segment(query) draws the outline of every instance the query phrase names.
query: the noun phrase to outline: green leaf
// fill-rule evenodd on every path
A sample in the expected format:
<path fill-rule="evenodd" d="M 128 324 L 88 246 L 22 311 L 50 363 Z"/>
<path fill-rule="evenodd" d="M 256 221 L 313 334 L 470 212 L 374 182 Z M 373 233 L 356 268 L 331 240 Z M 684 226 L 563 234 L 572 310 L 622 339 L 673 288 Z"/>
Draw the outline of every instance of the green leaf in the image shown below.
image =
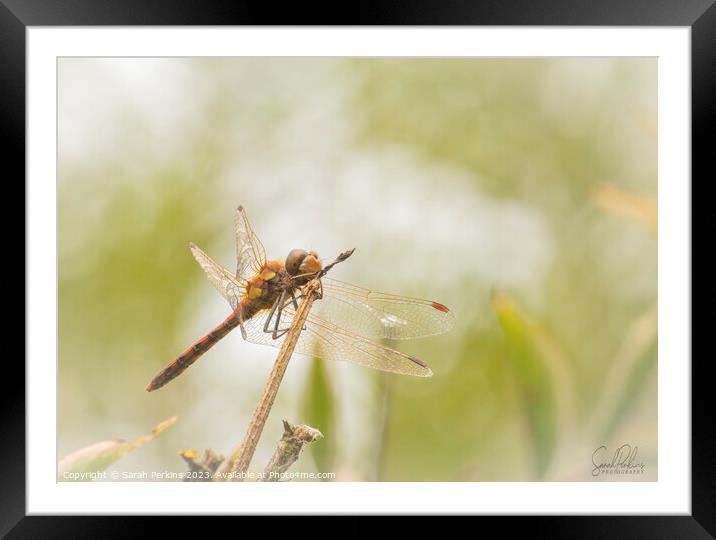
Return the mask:
<path fill-rule="evenodd" d="M 325 439 L 319 443 L 310 446 L 310 450 L 319 471 L 332 471 L 334 467 L 336 451 L 335 406 L 335 395 L 326 369 L 325 362 L 317 358 L 313 358 L 302 400 L 302 411 L 301 422 L 312 426 L 320 431 L 325 435 Z"/>
<path fill-rule="evenodd" d="M 65 457 L 59 462 L 58 473 L 58 481 L 85 481 L 92 480 L 94 474 L 103 471 L 129 452 L 149 442 L 174 423 L 178 417 L 174 416 L 156 426 L 151 433 L 139 437 L 131 441 L 116 439 L 98 442 L 75 451 Z"/>
<path fill-rule="evenodd" d="M 528 323 L 510 299 L 503 295 L 493 295 L 493 306 L 503 331 L 518 390 L 521 396 L 533 449 L 533 459 L 537 477 L 543 477 L 549 465 L 555 449 L 557 437 L 557 400 L 555 386 L 550 367 L 541 349 L 536 329 Z"/>

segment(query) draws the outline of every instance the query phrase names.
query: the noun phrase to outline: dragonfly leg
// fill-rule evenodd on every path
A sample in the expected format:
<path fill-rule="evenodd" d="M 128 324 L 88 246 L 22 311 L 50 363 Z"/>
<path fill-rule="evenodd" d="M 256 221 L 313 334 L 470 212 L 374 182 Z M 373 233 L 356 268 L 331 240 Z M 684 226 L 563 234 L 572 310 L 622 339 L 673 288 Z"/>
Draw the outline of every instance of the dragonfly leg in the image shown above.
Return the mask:
<path fill-rule="evenodd" d="M 275 334 L 275 338 L 273 334 L 272 333 L 272 338 L 275 339 L 277 339 L 281 337 L 287 333 L 290 329 L 291 328 L 284 328 Z"/>
<path fill-rule="evenodd" d="M 287 291 L 282 291 L 279 297 L 273 305 L 269 314 L 264 324 L 263 332 L 272 334 L 272 339 L 277 339 L 281 337 L 290 330 L 290 327 L 283 328 L 279 328 L 279 326 L 284 309 L 293 303 L 297 304 L 294 293 L 290 293 L 292 297 L 284 302 L 284 297 L 288 295 Z M 273 329 L 270 329 L 271 320 L 275 317 Z"/>
<path fill-rule="evenodd" d="M 294 282 L 304 278 L 313 277 L 317 276 L 318 272 L 308 272 L 310 273 L 306 273 L 295 275 L 296 276 L 291 276 L 291 278 Z"/>
<path fill-rule="evenodd" d="M 323 298 L 323 288 L 322 281 L 319 277 L 319 287 L 317 292 L 316 293 L 316 299 L 320 300 L 321 299 Z"/>
<path fill-rule="evenodd" d="M 294 309 L 298 310 L 298 305 L 296 297 L 294 291 L 294 289 L 289 289 L 289 290 L 294 308 Z"/>
<path fill-rule="evenodd" d="M 271 320 L 274 316 L 277 308 L 282 301 L 283 301 L 284 291 L 281 291 L 280 295 L 274 303 L 265 322 L 263 329 L 263 333 L 271 333 L 271 330 L 269 330 L 269 325 Z"/>
<path fill-rule="evenodd" d="M 289 289 L 289 292 L 291 296 L 291 302 L 296 310 L 298 309 L 298 305 L 294 289 Z M 321 286 L 321 291 L 320 296 L 318 296 L 319 299 L 322 298 L 322 283 Z M 298 299 L 303 299 L 303 295 L 299 293 Z M 283 307 L 287 307 L 289 303 L 287 302 Z M 307 330 L 305 324 L 302 330 Z M 284 333 L 288 330 L 286 329 L 285 328 Z M 281 334 L 278 336 L 282 335 L 284 334 Z"/>
<path fill-rule="evenodd" d="M 272 333 L 272 339 L 277 339 L 278 328 L 283 310 L 284 305 L 282 303 L 278 308 L 277 314 L 276 314 L 274 327 Z M 281 302 L 285 294 L 285 291 L 282 291 L 278 301 Z"/>
<path fill-rule="evenodd" d="M 288 307 L 293 301 L 288 299 L 286 302 L 278 307 L 278 311 L 274 327 L 272 334 L 272 339 L 277 339 L 281 337 L 285 334 L 290 330 L 290 326 L 279 330 L 279 325 L 280 321 L 284 308 Z M 284 290 L 284 294 L 286 294 Z M 295 302 L 294 298 L 293 302 Z"/>

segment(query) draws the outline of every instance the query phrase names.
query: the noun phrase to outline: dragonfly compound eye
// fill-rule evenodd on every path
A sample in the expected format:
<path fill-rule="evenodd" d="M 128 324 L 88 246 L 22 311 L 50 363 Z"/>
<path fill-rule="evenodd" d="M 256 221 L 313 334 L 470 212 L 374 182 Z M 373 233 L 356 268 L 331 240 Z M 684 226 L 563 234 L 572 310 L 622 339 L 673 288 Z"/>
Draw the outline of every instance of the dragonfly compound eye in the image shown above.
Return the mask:
<path fill-rule="evenodd" d="M 308 255 L 307 251 L 300 249 L 293 249 L 288 255 L 286 259 L 285 268 L 289 275 L 296 275 L 299 273 L 300 267 L 304 260 Z"/>

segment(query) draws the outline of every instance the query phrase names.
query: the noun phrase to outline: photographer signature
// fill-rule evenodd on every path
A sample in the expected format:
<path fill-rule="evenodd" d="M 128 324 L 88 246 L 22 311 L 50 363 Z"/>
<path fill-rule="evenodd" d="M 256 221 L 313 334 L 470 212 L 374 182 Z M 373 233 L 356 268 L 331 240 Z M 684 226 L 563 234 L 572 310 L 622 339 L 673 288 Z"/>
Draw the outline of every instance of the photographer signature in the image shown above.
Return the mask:
<path fill-rule="evenodd" d="M 610 461 L 607 461 L 603 458 L 608 458 L 607 447 L 603 445 L 597 448 L 592 455 L 592 461 L 593 465 L 592 476 L 596 477 L 602 474 L 643 474 L 645 467 L 644 462 L 635 462 L 638 452 L 638 447 L 624 444 L 616 449 Z"/>

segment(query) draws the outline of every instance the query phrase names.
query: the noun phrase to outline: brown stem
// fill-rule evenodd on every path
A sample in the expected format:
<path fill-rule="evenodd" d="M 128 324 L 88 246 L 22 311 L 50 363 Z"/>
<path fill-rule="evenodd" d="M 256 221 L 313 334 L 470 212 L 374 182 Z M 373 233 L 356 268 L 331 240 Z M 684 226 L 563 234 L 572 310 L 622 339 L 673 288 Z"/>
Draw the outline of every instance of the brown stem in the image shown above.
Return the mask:
<path fill-rule="evenodd" d="M 301 294 L 302 299 L 293 319 L 289 330 L 280 350 L 260 400 L 248 427 L 244 440 L 232 453 L 226 463 L 215 475 L 215 480 L 243 481 L 245 477 L 264 426 L 269 414 L 290 359 L 316 296 L 320 281 L 314 279 L 305 286 Z"/>
<path fill-rule="evenodd" d="M 284 420 L 284 433 L 278 444 L 275 452 L 265 469 L 263 475 L 259 481 L 273 482 L 281 480 L 281 477 L 299 457 L 301 451 L 305 445 L 313 442 L 318 439 L 323 437 L 322 433 L 318 430 L 309 426 L 303 425 L 293 425 Z"/>
<path fill-rule="evenodd" d="M 202 458 L 196 450 L 184 450 L 178 453 L 185 461 L 189 468 L 189 473 L 185 476 L 184 481 L 189 482 L 212 481 L 214 475 L 219 466 L 224 460 L 223 455 L 217 454 L 212 449 L 206 449 Z"/>

